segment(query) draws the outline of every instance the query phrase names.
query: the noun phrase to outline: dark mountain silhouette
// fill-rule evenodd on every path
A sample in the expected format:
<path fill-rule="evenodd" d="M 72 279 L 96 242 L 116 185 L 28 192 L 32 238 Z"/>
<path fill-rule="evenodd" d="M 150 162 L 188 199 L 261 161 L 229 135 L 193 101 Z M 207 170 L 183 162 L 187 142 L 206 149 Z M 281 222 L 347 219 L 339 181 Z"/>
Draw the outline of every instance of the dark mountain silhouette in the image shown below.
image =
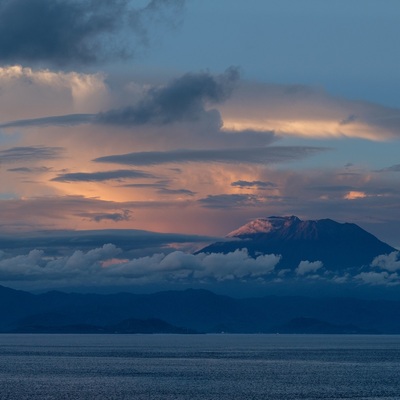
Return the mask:
<path fill-rule="evenodd" d="M 5 288 L 0 286 L 1 303 L 0 312 L 0 332 L 94 333 L 183 333 L 198 332 L 265 333 L 288 332 L 295 333 L 299 331 L 314 333 L 365 333 L 369 332 L 400 333 L 400 301 L 382 300 L 367 300 L 339 297 L 269 296 L 254 298 L 236 298 L 220 295 L 204 290 L 167 291 L 151 294 L 137 294 L 123 293 L 108 295 L 51 292 L 37 295 Z M 7 309 L 6 304 L 12 305 L 11 310 Z"/>
<path fill-rule="evenodd" d="M 396 250 L 355 224 L 349 223 L 339 223 L 329 219 L 303 221 L 293 215 L 289 217 L 273 217 L 256 219 L 230 233 L 227 237 L 234 240 L 214 243 L 196 253 L 228 253 L 240 249 L 246 248 L 251 256 L 256 256 L 260 254 L 280 254 L 282 258 L 279 264 L 279 268 L 295 269 L 302 260 L 312 262 L 321 261 L 326 269 L 341 270 L 369 265 L 376 256 L 383 254 L 388 254 Z"/>

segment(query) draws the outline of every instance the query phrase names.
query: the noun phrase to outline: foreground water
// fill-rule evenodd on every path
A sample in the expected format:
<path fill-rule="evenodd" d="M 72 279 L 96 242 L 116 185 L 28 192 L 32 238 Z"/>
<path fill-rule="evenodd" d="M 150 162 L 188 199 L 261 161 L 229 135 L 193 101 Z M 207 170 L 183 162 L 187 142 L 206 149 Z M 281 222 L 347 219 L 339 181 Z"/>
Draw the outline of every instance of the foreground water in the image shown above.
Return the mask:
<path fill-rule="evenodd" d="M 400 336 L 267 335 L 30 335 L 0 335 L 0 399 L 147 399 L 245 399 L 400 399 Z"/>

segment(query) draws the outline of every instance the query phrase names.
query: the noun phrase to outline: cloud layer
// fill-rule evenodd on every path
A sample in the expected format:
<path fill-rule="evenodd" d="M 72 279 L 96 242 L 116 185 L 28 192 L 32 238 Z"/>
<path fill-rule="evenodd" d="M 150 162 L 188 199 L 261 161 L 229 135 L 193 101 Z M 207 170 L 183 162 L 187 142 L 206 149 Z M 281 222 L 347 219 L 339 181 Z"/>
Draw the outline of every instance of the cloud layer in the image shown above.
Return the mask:
<path fill-rule="evenodd" d="M 306 138 L 340 138 L 349 137 L 380 141 L 390 140 L 399 137 L 400 112 L 398 108 L 388 107 L 375 103 L 358 100 L 351 100 L 335 96 L 318 87 L 300 85 L 256 84 L 243 82 L 237 89 L 235 93 L 220 109 L 226 129 L 238 129 L 271 130 L 282 136 L 287 135 Z"/>
<path fill-rule="evenodd" d="M 132 257 L 127 245 L 125 250 L 109 243 L 92 249 L 76 250 L 67 242 L 61 243 L 62 236 L 54 235 L 54 243 L 62 249 L 68 249 L 68 254 L 58 255 L 51 251 L 51 246 L 40 249 L 36 249 L 14 256 L 10 250 L 0 252 L 0 283 L 6 284 L 22 285 L 27 288 L 47 288 L 83 286 L 106 287 L 131 287 L 147 285 L 204 284 L 229 282 L 250 285 L 274 284 L 281 285 L 286 281 L 289 285 L 304 280 L 316 280 L 322 283 L 330 283 L 335 285 L 356 284 L 392 286 L 400 284 L 398 252 L 388 255 L 381 255 L 372 262 L 372 269 L 365 268 L 361 273 L 355 274 L 351 270 L 341 272 L 324 270 L 321 262 L 302 261 L 294 271 L 278 269 L 281 256 L 272 254 L 250 257 L 246 249 L 237 250 L 231 253 L 191 254 L 182 251 L 158 252 L 146 256 Z M 82 245 L 91 240 L 100 240 L 104 238 L 100 231 L 93 231 L 88 237 L 78 235 L 78 240 Z M 115 231 L 109 233 L 117 238 L 119 234 Z M 160 239 L 153 235 L 156 241 Z M 66 237 L 71 234 L 65 233 Z M 376 266 L 379 270 L 374 270 Z"/>
<path fill-rule="evenodd" d="M 56 177 L 52 179 L 52 181 L 61 182 L 102 182 L 110 180 L 119 180 L 137 178 L 135 179 L 148 178 L 154 178 L 153 175 L 143 171 L 135 170 L 113 170 L 111 171 L 105 171 L 86 173 L 69 173 L 61 174 Z"/>
<path fill-rule="evenodd" d="M 201 281 L 218 281 L 251 279 L 256 279 L 267 276 L 272 272 L 279 261 L 280 257 L 273 255 L 263 255 L 254 259 L 249 257 L 246 250 L 238 250 L 227 255 L 219 254 L 203 254 L 193 255 L 177 251 L 166 254 L 160 253 L 145 257 L 130 259 L 125 259 L 122 250 L 111 244 L 106 244 L 101 247 L 84 252 L 79 250 L 74 252 L 69 256 L 61 257 L 49 257 L 41 250 L 31 250 L 28 254 L 5 258 L 3 253 L 0 262 L 0 281 L 4 283 L 21 281 L 33 282 L 33 286 L 92 285 L 104 286 L 109 285 L 125 285 L 189 281 L 193 279 Z"/>
<path fill-rule="evenodd" d="M 292 147 L 288 146 L 284 147 L 271 147 L 262 148 L 221 149 L 192 150 L 190 149 L 160 152 L 142 152 L 118 155 L 112 155 L 98 158 L 92 161 L 103 163 L 112 163 L 126 165 L 142 166 L 173 163 L 174 164 L 193 162 L 210 163 L 232 163 L 269 164 L 273 163 L 286 162 L 303 158 L 328 149 L 320 147 Z"/>

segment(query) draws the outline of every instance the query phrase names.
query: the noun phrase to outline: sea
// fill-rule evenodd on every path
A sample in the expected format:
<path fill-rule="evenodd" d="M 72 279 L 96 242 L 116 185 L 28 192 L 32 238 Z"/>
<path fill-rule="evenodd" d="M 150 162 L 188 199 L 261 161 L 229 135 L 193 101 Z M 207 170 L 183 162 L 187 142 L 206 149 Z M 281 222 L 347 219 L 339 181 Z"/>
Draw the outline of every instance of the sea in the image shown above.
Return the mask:
<path fill-rule="evenodd" d="M 130 399 L 145 400 L 160 399 L 174 400 L 235 399 L 249 400 L 264 399 L 365 399 L 400 400 L 400 336 L 366 335 L 274 335 L 255 334 L 149 335 L 130 335 L 18 334 L 0 334 L 0 400 L 17 399 L 75 399 Z"/>

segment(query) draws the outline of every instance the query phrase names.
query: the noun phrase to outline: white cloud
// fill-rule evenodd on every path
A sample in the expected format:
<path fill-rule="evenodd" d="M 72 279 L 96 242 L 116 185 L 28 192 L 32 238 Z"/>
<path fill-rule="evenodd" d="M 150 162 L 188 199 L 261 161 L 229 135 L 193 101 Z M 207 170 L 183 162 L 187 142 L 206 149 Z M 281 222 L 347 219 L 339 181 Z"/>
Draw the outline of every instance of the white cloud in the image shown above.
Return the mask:
<path fill-rule="evenodd" d="M 381 272 L 376 272 L 373 271 L 369 272 L 362 272 L 354 278 L 360 280 L 364 283 L 375 285 L 386 285 L 391 286 L 400 284 L 400 276 L 396 273 L 389 274 L 389 273 L 385 271 Z"/>
<path fill-rule="evenodd" d="M 354 277 L 356 280 L 360 280 L 364 283 L 372 285 L 384 285 L 391 286 L 400 284 L 400 274 L 396 271 L 400 271 L 400 261 L 398 258 L 400 253 L 399 251 L 395 251 L 389 254 L 383 254 L 378 256 L 374 258 L 370 266 L 374 268 L 378 268 L 384 271 L 373 271 L 363 272 Z"/>
<path fill-rule="evenodd" d="M 32 250 L 26 255 L 0 259 L 0 281 L 35 281 L 37 286 L 61 286 L 66 284 L 85 285 L 104 285 L 173 282 L 189 279 L 212 280 L 221 281 L 235 279 L 253 279 L 262 277 L 271 273 L 280 260 L 280 256 L 272 255 L 261 255 L 254 259 L 249 256 L 246 249 L 240 250 L 227 254 L 187 254 L 180 251 L 175 251 L 169 254 L 159 254 L 127 260 L 121 256 L 122 251 L 112 244 L 107 244 L 101 247 L 85 252 L 78 250 L 69 256 L 53 258 L 49 257 L 41 250 Z"/>
<path fill-rule="evenodd" d="M 378 267 L 385 270 L 393 272 L 400 270 L 400 261 L 399 256 L 400 252 L 399 251 L 395 251 L 389 254 L 380 255 L 374 258 L 374 259 L 371 264 L 372 267 Z"/>
<path fill-rule="evenodd" d="M 41 275 L 43 265 L 42 260 L 44 256 L 44 251 L 34 249 L 30 251 L 27 255 L 21 255 L 11 258 L 3 258 L 0 262 L 0 275 L 3 279 L 8 280 L 9 275 L 13 278 L 21 274 L 25 274 L 27 271 L 29 276 L 36 275 Z"/>
<path fill-rule="evenodd" d="M 122 251 L 111 244 L 106 244 L 100 248 L 94 249 L 87 252 L 75 251 L 71 256 L 55 258 L 47 257 L 44 251 L 35 249 L 30 251 L 27 255 L 20 255 L 9 258 L 2 258 L 0 262 L 0 281 L 17 281 L 21 280 L 36 281 L 60 280 L 63 281 L 70 279 L 78 281 L 84 277 L 90 275 L 94 275 L 101 269 L 101 262 L 112 258 L 118 255 Z"/>
<path fill-rule="evenodd" d="M 323 267 L 323 263 L 320 261 L 311 262 L 307 260 L 303 261 L 301 261 L 295 271 L 297 275 L 305 275 L 312 272 L 315 272 Z"/>
<path fill-rule="evenodd" d="M 247 276 L 251 278 L 264 276 L 271 273 L 280 260 L 280 256 L 272 254 L 266 255 L 261 255 L 254 259 L 248 256 L 247 249 L 242 249 L 226 254 L 217 253 L 205 254 L 198 254 L 202 256 L 201 263 L 202 269 L 196 271 L 195 277 L 211 276 L 219 280 L 234 278 L 243 278 Z"/>
<path fill-rule="evenodd" d="M 271 273 L 280 260 L 280 256 L 272 255 L 261 255 L 254 259 L 249 256 L 246 249 L 242 249 L 227 254 L 217 253 L 209 254 L 201 253 L 196 255 L 188 254 L 178 251 L 173 252 L 167 255 L 161 254 L 155 254 L 151 256 L 133 259 L 114 266 L 106 271 L 107 275 L 122 276 L 129 279 L 137 279 L 149 281 L 178 280 L 185 278 L 192 277 L 196 279 L 215 279 L 220 281 L 233 279 L 252 278 L 260 277 Z"/>

